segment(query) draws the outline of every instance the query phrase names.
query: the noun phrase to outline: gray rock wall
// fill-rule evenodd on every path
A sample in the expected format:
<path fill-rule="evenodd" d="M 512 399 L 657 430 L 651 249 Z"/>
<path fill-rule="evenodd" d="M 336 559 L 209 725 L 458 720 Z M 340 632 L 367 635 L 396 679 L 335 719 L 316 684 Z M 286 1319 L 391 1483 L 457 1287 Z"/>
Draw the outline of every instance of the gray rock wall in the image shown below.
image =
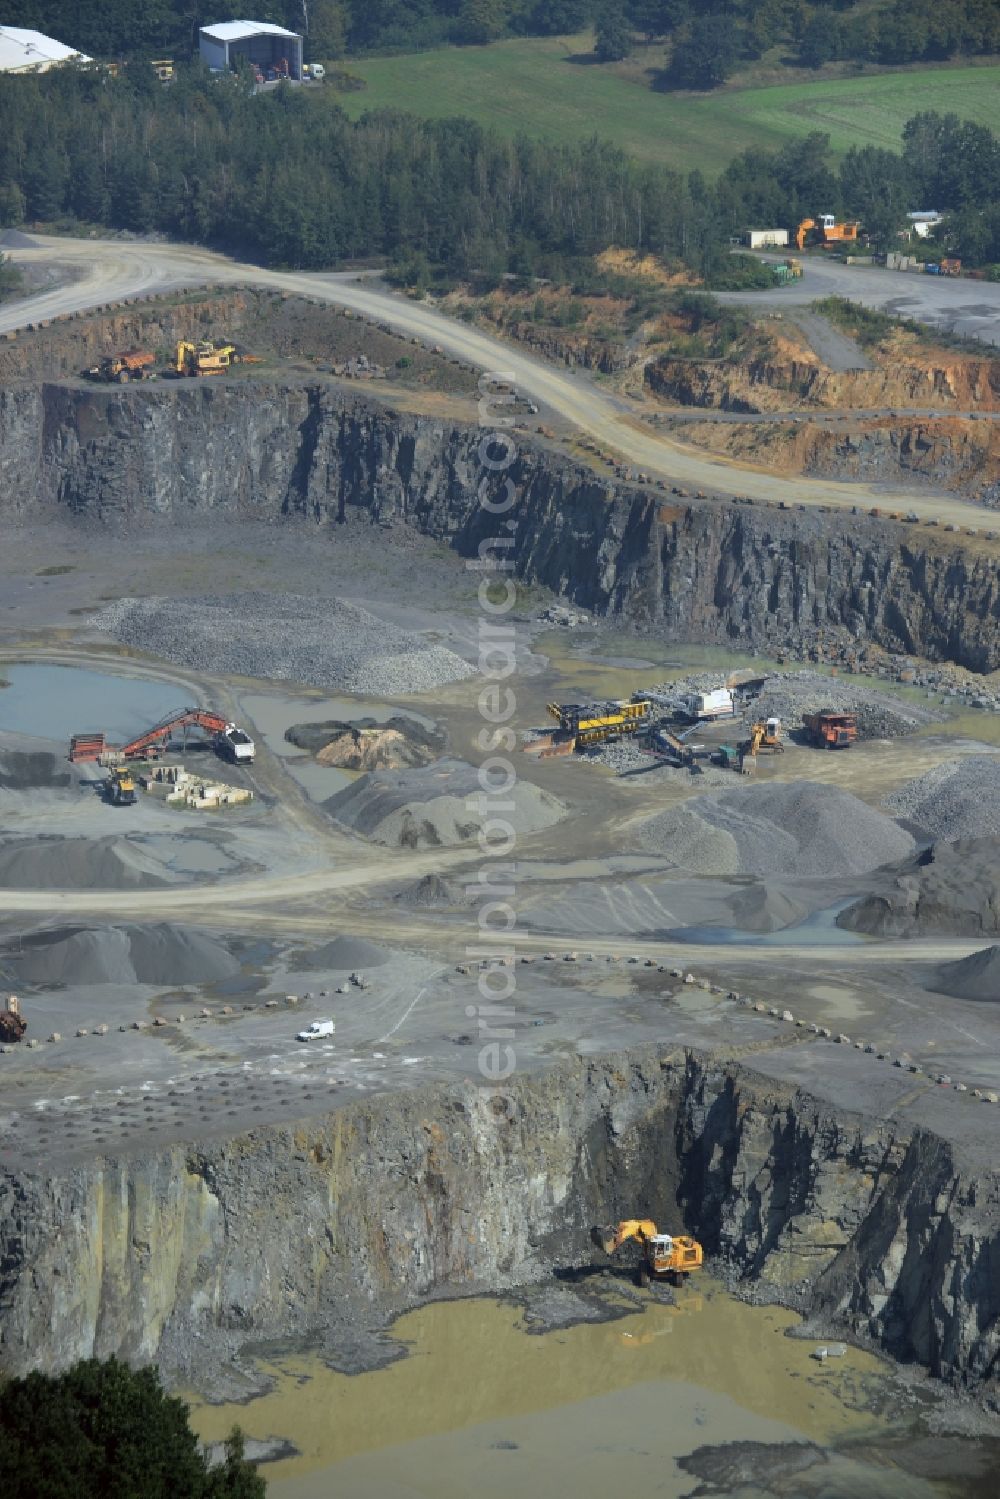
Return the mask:
<path fill-rule="evenodd" d="M 477 454 L 480 432 L 349 400 L 332 387 L 254 381 L 98 389 L 64 384 L 25 385 L 0 391 L 0 513 L 21 517 L 59 512 L 117 527 L 216 518 L 294 519 L 323 525 L 401 522 L 471 555 L 498 524 L 476 503 L 482 490 L 495 494 L 508 476 L 519 488 L 514 510 L 517 571 L 527 581 L 544 583 L 591 611 L 620 614 L 662 636 L 797 649 L 824 631 L 982 670 L 1000 667 L 1000 579 L 993 556 L 958 546 L 947 536 L 864 515 L 834 514 L 707 501 L 676 501 L 656 491 L 613 483 L 521 441 L 517 463 L 503 479 L 486 475 Z"/>
<path fill-rule="evenodd" d="M 91 1353 L 154 1358 L 192 1375 L 211 1370 L 248 1340 L 320 1337 L 334 1350 L 441 1288 L 484 1292 L 550 1276 L 554 1268 L 590 1262 L 589 1225 L 636 1214 L 688 1225 L 737 1278 L 956 1382 L 976 1388 L 990 1376 L 999 1349 L 1000 1196 L 995 1174 L 968 1176 L 939 1137 L 898 1135 L 894 1126 L 843 1114 L 741 1068 L 694 1055 L 647 1050 L 577 1063 L 516 1082 L 510 1112 L 471 1087 L 375 1098 L 290 1127 L 270 1126 L 236 1138 L 80 1165 L 45 1177 L 8 1171 L 0 1180 L 0 1371 L 56 1367 Z"/>

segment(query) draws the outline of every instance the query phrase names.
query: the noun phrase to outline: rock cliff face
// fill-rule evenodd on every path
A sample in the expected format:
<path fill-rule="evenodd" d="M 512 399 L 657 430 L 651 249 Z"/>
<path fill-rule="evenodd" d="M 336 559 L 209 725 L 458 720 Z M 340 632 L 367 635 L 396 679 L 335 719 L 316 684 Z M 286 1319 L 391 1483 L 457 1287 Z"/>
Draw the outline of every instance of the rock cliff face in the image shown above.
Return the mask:
<path fill-rule="evenodd" d="M 516 1082 L 508 1109 L 471 1087 L 383 1097 L 288 1127 L 272 1126 L 226 1141 L 84 1164 L 47 1178 L 10 1173 L 0 1184 L 0 1367 L 6 1372 L 61 1365 L 91 1353 L 162 1359 L 173 1369 L 208 1370 L 248 1340 L 319 1336 L 335 1347 L 442 1287 L 486 1292 L 551 1275 L 553 1267 L 590 1262 L 589 1225 L 632 1214 L 679 1213 L 734 1275 L 955 1382 L 975 1387 L 989 1376 L 1000 1348 L 1000 1285 L 991 1270 L 1000 1251 L 1000 1196 L 995 1175 L 967 1176 L 942 1139 L 931 1136 L 900 1137 L 890 1125 L 848 1116 L 736 1066 L 685 1053 L 645 1051 L 584 1061 Z"/>
<path fill-rule="evenodd" d="M 941 416 L 931 418 L 852 421 L 849 428 L 832 429 L 806 419 L 792 427 L 776 422 L 721 424 L 717 422 L 686 422 L 681 432 L 684 440 L 782 474 L 805 474 L 864 483 L 927 484 L 938 490 L 947 486 L 993 508 L 1000 504 L 1000 423 Z"/>
<path fill-rule="evenodd" d="M 663 494 L 613 483 L 522 442 L 516 464 L 505 476 L 490 476 L 477 454 L 480 432 L 349 400 L 334 387 L 254 381 L 103 390 L 56 383 L 0 389 L 0 513 L 9 518 L 64 513 L 110 525 L 247 517 L 332 524 L 403 523 L 471 555 L 499 526 L 478 502 L 512 478 L 517 490 L 513 557 L 519 577 L 551 586 L 591 612 L 618 613 L 666 637 L 796 647 L 823 630 L 986 671 L 1000 665 L 1000 586 L 994 559 L 905 526 L 864 516 L 791 511 L 726 502 L 666 503 Z"/>
<path fill-rule="evenodd" d="M 751 356 L 741 363 L 663 357 L 647 365 L 646 382 L 659 397 L 680 404 L 750 412 L 782 409 L 800 404 L 822 408 L 893 409 L 935 407 L 956 410 L 1000 410 L 1000 361 L 959 356 L 929 356 L 921 362 L 905 357 L 877 369 L 834 371 L 804 352 L 790 352 L 786 344 L 772 357 Z"/>

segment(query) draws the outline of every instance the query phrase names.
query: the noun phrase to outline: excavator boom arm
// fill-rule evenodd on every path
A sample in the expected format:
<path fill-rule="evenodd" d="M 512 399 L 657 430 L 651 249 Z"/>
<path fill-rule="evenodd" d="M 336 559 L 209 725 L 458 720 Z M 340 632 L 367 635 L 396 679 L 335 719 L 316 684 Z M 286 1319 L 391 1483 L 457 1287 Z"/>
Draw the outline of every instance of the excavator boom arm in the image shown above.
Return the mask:
<path fill-rule="evenodd" d="M 641 1244 L 650 1240 L 658 1234 L 656 1224 L 651 1220 L 623 1220 L 617 1224 L 605 1227 L 595 1226 L 591 1232 L 592 1241 L 610 1255 L 615 1253 L 626 1242 L 631 1239 L 637 1239 Z"/>

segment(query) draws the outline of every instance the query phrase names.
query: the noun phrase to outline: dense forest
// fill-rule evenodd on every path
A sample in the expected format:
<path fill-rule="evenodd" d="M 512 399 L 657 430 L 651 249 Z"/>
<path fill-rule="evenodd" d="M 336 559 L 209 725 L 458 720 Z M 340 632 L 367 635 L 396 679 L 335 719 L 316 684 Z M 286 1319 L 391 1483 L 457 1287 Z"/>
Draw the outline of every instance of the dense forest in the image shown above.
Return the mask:
<path fill-rule="evenodd" d="M 167 54 L 184 59 L 196 49 L 198 28 L 233 15 L 283 24 L 306 35 L 308 55 L 322 60 L 380 50 L 406 51 L 447 44 L 483 43 L 505 35 L 550 35 L 576 32 L 592 23 L 598 27 L 597 54 L 607 61 L 624 56 L 636 41 L 665 41 L 664 83 L 700 89 L 716 87 L 737 68 L 779 45 L 789 61 L 814 66 L 837 60 L 899 64 L 1000 52 L 1000 4 L 995 0 L 882 0 L 877 6 L 852 0 L 241 0 L 237 6 L 221 6 L 218 0 L 75 0 L 5 0 L 4 25 L 36 27 L 97 58 Z"/>
<path fill-rule="evenodd" d="M 588 256 L 611 244 L 642 245 L 665 255 L 702 260 L 718 237 L 708 200 L 692 195 L 681 175 L 631 160 L 599 141 L 555 149 L 534 140 L 505 141 L 464 120 L 425 122 L 387 111 L 349 122 L 329 89 L 307 91 L 284 85 L 267 94 L 255 93 L 248 81 L 190 70 L 166 90 L 143 68 L 117 80 L 89 70 L 59 69 L 36 78 L 0 78 L 0 223 L 74 218 L 142 233 L 158 230 L 181 238 L 219 245 L 273 264 L 320 268 L 346 258 L 418 253 L 460 275 L 470 268 L 504 268 L 529 254 Z"/>
<path fill-rule="evenodd" d="M 670 41 L 662 81 L 667 86 L 708 89 L 718 86 L 740 67 L 756 60 L 771 48 L 781 46 L 785 61 L 815 68 L 832 61 L 897 65 L 1000 52 L 1000 6 L 996 0 L 889 0 L 877 7 L 848 0 L 691 0 L 605 0 L 611 15 L 620 3 L 626 25 L 650 40 L 660 36 Z"/>
<path fill-rule="evenodd" d="M 901 154 L 873 148 L 856 149 L 835 169 L 824 134 L 812 134 L 775 152 L 745 151 L 715 182 L 632 159 L 599 140 L 559 147 L 523 138 L 511 142 L 464 120 L 423 121 L 394 112 L 371 113 L 352 123 L 342 112 L 333 89 L 308 91 L 284 85 L 261 94 L 243 77 L 214 78 L 198 68 L 183 70 L 166 90 L 148 69 L 132 69 L 117 79 L 93 70 L 68 68 L 29 78 L 0 77 L 0 224 L 73 221 L 212 244 L 273 265 L 319 268 L 347 259 L 416 257 L 458 279 L 471 273 L 565 276 L 572 264 L 614 245 L 656 254 L 706 273 L 721 264 L 732 236 L 750 224 L 794 226 L 801 217 L 827 211 L 858 215 L 883 249 L 892 246 L 910 208 L 950 210 L 949 245 L 971 263 L 1000 262 L 1000 140 L 984 127 L 929 112 L 908 123 Z"/>

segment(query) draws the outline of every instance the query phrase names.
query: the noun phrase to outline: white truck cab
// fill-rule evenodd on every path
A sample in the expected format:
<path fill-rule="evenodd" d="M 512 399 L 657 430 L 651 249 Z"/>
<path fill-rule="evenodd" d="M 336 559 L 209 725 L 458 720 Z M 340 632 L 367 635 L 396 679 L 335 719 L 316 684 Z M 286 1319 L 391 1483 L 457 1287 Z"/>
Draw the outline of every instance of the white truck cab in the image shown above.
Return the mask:
<path fill-rule="evenodd" d="M 319 1019 L 311 1021 L 308 1026 L 297 1034 L 297 1040 L 306 1042 L 325 1037 L 332 1037 L 335 1032 L 335 1023 L 330 1019 Z"/>
<path fill-rule="evenodd" d="M 229 723 L 216 737 L 216 747 L 218 752 L 233 763 L 252 763 L 255 756 L 255 745 L 253 739 L 242 729 L 233 723 Z"/>

